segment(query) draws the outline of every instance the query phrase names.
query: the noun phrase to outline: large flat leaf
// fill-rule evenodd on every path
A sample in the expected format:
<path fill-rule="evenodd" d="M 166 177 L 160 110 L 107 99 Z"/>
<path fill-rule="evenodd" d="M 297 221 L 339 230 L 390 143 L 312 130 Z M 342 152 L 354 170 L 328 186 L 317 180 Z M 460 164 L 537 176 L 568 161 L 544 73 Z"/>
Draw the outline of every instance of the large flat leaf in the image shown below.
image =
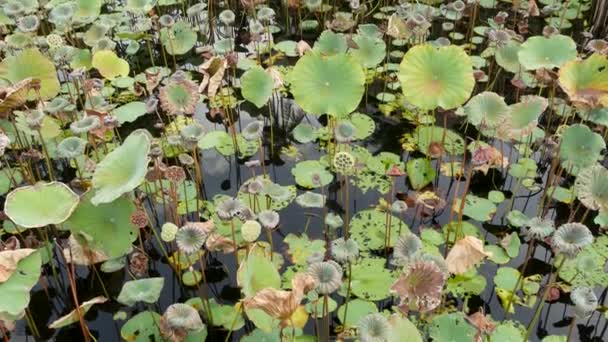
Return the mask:
<path fill-rule="evenodd" d="M 37 49 L 27 49 L 14 56 L 7 57 L 0 65 L 0 77 L 8 80 L 14 84 L 28 78 L 38 79 L 41 83 L 40 92 L 42 99 L 47 100 L 54 98 L 59 93 L 60 85 L 55 67 L 51 60 L 45 56 Z M 29 100 L 35 100 L 37 96 L 35 91 L 31 90 L 28 97 Z"/>

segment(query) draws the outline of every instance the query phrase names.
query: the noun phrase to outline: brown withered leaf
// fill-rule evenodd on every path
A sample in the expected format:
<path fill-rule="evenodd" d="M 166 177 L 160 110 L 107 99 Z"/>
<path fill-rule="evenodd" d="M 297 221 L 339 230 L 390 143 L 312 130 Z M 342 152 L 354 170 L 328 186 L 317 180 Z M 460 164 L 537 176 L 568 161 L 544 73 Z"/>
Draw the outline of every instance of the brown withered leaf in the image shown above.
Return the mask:
<path fill-rule="evenodd" d="M 246 309 L 260 309 L 272 317 L 281 321 L 281 327 L 289 326 L 289 320 L 299 306 L 306 293 L 315 287 L 315 280 L 311 275 L 304 273 L 297 273 L 292 280 L 292 290 L 288 291 L 271 288 L 266 288 L 260 291 L 254 297 L 244 299 L 244 305 Z"/>
<path fill-rule="evenodd" d="M 26 103 L 28 96 L 33 80 L 32 78 L 27 78 L 10 86 L 4 87 L 0 87 L 0 118 L 7 118 L 11 112 L 11 110 L 19 107 Z"/>
<path fill-rule="evenodd" d="M 198 67 L 198 71 L 204 75 L 203 79 L 199 87 L 199 92 L 202 93 L 206 90 L 207 96 L 210 98 L 215 96 L 217 92 L 220 87 L 228 64 L 225 58 L 215 57 L 210 59 Z"/>
<path fill-rule="evenodd" d="M 236 247 L 233 242 L 233 241 L 217 233 L 210 233 L 206 241 L 206 248 L 211 251 L 221 251 L 226 254 L 234 252 Z"/>
<path fill-rule="evenodd" d="M 492 255 L 491 253 L 484 251 L 483 242 L 479 239 L 473 236 L 466 236 L 462 239 L 458 240 L 449 252 L 446 258 L 447 267 L 449 272 L 455 274 L 463 274 L 471 267 L 481 262 L 484 258 Z"/>
<path fill-rule="evenodd" d="M 304 40 L 300 40 L 297 44 L 297 50 L 298 54 L 300 57 L 304 55 L 307 52 L 312 50 L 311 46 L 305 41 Z"/>
<path fill-rule="evenodd" d="M 23 259 L 33 253 L 36 249 L 25 249 L 9 250 L 5 250 L 0 252 L 0 283 L 7 281 L 10 278 L 12 274 L 17 268 L 19 261 Z"/>

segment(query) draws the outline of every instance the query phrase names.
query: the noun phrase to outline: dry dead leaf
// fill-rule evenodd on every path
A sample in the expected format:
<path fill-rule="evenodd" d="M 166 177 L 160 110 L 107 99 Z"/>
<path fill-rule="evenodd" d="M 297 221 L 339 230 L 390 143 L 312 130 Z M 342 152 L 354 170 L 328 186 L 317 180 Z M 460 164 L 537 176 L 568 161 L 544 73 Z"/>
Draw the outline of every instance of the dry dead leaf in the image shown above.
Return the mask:
<path fill-rule="evenodd" d="M 311 47 L 306 41 L 302 40 L 297 43 L 297 50 L 298 54 L 300 57 L 304 55 L 307 51 L 311 51 L 312 49 Z"/>
<path fill-rule="evenodd" d="M 199 66 L 198 71 L 204 75 L 203 79 L 199 87 L 199 92 L 202 93 L 207 89 L 207 96 L 210 98 L 216 95 L 217 91 L 220 87 L 227 67 L 227 63 L 226 59 L 219 57 L 215 57 L 205 62 Z"/>
<path fill-rule="evenodd" d="M 446 259 L 447 266 L 450 273 L 457 274 L 463 274 L 471 267 L 480 262 L 486 257 L 493 255 L 490 253 L 483 250 L 483 242 L 479 239 L 473 236 L 467 236 L 462 239 L 458 240 L 449 252 Z"/>
<path fill-rule="evenodd" d="M 0 283 L 4 282 L 8 280 L 12 274 L 17 268 L 19 261 L 23 259 L 33 253 L 36 249 L 25 249 L 10 250 L 0 251 Z"/>

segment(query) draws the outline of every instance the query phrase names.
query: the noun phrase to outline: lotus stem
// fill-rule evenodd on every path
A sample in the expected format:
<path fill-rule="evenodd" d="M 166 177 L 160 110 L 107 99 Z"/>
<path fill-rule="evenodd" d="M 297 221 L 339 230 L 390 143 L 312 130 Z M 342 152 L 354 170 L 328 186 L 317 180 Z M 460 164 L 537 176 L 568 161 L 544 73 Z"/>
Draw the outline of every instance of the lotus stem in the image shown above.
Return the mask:
<path fill-rule="evenodd" d="M 540 302 L 535 310 L 533 318 L 531 322 L 528 326 L 526 334 L 524 340 L 528 341 L 531 335 L 532 331 L 536 325 L 540 316 L 541 311 L 548 296 L 549 292 L 554 284 L 557 277 L 566 259 L 565 257 L 561 256 L 561 258 L 557 265 L 556 270 L 550 274 L 550 278 L 541 298 Z M 559 255 L 555 258 L 560 257 L 560 256 Z"/>

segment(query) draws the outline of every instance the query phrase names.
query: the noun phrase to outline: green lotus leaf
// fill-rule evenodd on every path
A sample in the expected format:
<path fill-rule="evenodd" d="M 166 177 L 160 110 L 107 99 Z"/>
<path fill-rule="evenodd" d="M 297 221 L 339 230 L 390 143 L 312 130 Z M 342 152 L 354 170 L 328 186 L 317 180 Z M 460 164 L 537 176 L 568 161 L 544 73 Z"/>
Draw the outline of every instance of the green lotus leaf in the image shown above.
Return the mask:
<path fill-rule="evenodd" d="M 288 245 L 288 253 L 290 256 L 292 262 L 297 265 L 307 265 L 307 260 L 309 256 L 317 252 L 323 254 L 326 252 L 325 246 L 325 240 L 312 240 L 306 235 L 297 236 L 297 235 L 290 233 L 284 238 L 284 242 Z"/>
<path fill-rule="evenodd" d="M 503 138 L 520 139 L 529 135 L 535 128 L 540 117 L 547 107 L 549 102 L 546 98 L 534 95 L 530 95 L 528 96 L 523 96 L 520 102 L 509 106 L 509 114 L 504 122 L 498 128 L 499 136 Z"/>
<path fill-rule="evenodd" d="M 357 298 L 358 299 L 351 299 L 348 304 L 348 312 L 346 315 L 346 322 L 343 321 L 346 309 L 345 305 L 340 306 L 337 313 L 338 318 L 342 324 L 346 326 L 355 327 L 361 319 L 369 314 L 378 312 L 378 309 L 375 303 Z"/>
<path fill-rule="evenodd" d="M 452 277 L 448 278 L 446 287 L 447 291 L 453 295 L 458 297 L 466 295 L 480 295 L 484 290 L 487 284 L 486 279 L 483 275 L 478 274 L 476 269 L 473 268 L 460 275 L 455 275 Z"/>
<path fill-rule="evenodd" d="M 146 13 L 150 11 L 156 4 L 157 0 L 127 0 L 126 3 L 126 9 L 133 11 Z"/>
<path fill-rule="evenodd" d="M 333 174 L 327 170 L 326 166 L 319 161 L 315 160 L 308 160 L 297 163 L 291 171 L 292 174 L 295 178 L 297 184 L 306 188 L 316 188 L 328 185 L 334 178 Z"/>
<path fill-rule="evenodd" d="M 468 194 L 465 200 L 465 204 L 463 214 L 476 220 L 483 222 L 491 219 L 496 212 L 497 209 L 496 204 L 489 200 L 472 194 Z M 453 209 L 457 212 L 460 210 L 461 200 L 460 198 L 455 198 L 453 204 Z"/>
<path fill-rule="evenodd" d="M 429 334 L 432 340 L 436 342 L 469 341 L 474 341 L 477 331 L 477 329 L 468 323 L 463 313 L 459 312 L 453 313 L 445 313 L 434 317 L 430 324 Z"/>
<path fill-rule="evenodd" d="M 423 342 L 423 340 L 420 332 L 417 328 L 408 318 L 403 316 L 399 314 L 392 314 L 389 318 L 390 329 L 388 333 L 387 342 L 399 342 L 403 341 L 414 342 Z"/>
<path fill-rule="evenodd" d="M 86 301 L 82 302 L 79 306 L 77 310 L 75 309 L 66 315 L 59 318 L 52 322 L 49 326 L 50 329 L 58 329 L 70 325 L 74 323 L 79 322 L 80 317 L 85 315 L 92 307 L 93 305 L 98 304 L 105 303 L 108 299 L 102 296 L 98 296 Z"/>
<path fill-rule="evenodd" d="M 359 113 L 353 113 L 350 118 L 350 120 L 356 129 L 355 138 L 358 140 L 362 140 L 367 138 L 373 134 L 375 130 L 376 126 L 374 120 L 369 116 L 365 114 Z"/>
<path fill-rule="evenodd" d="M 518 73 L 522 70 L 522 66 L 519 62 L 518 54 L 521 48 L 521 43 L 514 40 L 510 40 L 503 46 L 497 48 L 495 55 L 495 59 L 497 64 L 507 71 L 513 73 Z"/>
<path fill-rule="evenodd" d="M 264 288 L 272 288 L 279 289 L 281 284 L 281 278 L 275 266 L 270 259 L 270 254 L 266 253 L 265 249 L 258 245 L 254 245 L 250 250 L 245 261 L 242 262 L 237 272 L 237 282 L 243 293 L 247 297 L 251 297 Z"/>
<path fill-rule="evenodd" d="M 519 63 L 527 70 L 535 70 L 541 68 L 551 69 L 562 66 L 567 62 L 573 60 L 577 57 L 576 43 L 569 36 L 559 35 L 554 35 L 548 38 L 543 36 L 534 36 L 529 38 L 522 44 L 518 54 Z"/>
<path fill-rule="evenodd" d="M 0 169 L 0 195 L 6 194 L 13 186 L 21 183 L 23 179 L 23 175 L 22 175 L 21 171 L 13 169 L 14 170 L 9 170 L 8 168 Z"/>
<path fill-rule="evenodd" d="M 342 54 L 346 52 L 348 48 L 347 40 L 343 34 L 339 33 L 335 33 L 330 30 L 324 30 L 321 34 L 315 43 L 313 47 L 313 51 L 319 54 L 328 56 Z"/>
<path fill-rule="evenodd" d="M 516 232 L 512 232 L 511 234 L 506 236 L 500 243 L 509 257 L 512 258 L 516 258 L 519 254 L 520 250 L 521 242 L 517 233 Z"/>
<path fill-rule="evenodd" d="M 289 57 L 297 57 L 299 56 L 297 46 L 297 42 L 290 40 L 285 40 L 278 43 L 276 43 L 273 47 L 274 50 L 280 51 Z"/>
<path fill-rule="evenodd" d="M 607 147 L 602 136 L 592 131 L 590 128 L 583 124 L 575 124 L 566 128 L 563 132 L 560 147 L 560 155 L 561 159 L 571 162 L 576 167 L 581 167 L 591 166 L 601 159 L 601 151 Z"/>
<path fill-rule="evenodd" d="M 413 189 L 418 190 L 422 189 L 429 184 L 435 179 L 436 173 L 434 168 L 430 160 L 425 158 L 415 158 L 408 161 L 406 165 L 407 175 Z"/>
<path fill-rule="evenodd" d="M 299 59 L 292 71 L 292 78 L 291 91 L 297 104 L 307 112 L 314 114 L 326 114 L 339 117 L 344 116 L 355 110 L 358 106 L 364 92 L 365 77 L 361 66 L 355 61 L 353 57 L 345 54 L 340 54 L 328 57 L 324 57 L 319 54 L 309 53 Z"/>
<path fill-rule="evenodd" d="M 28 306 L 30 299 L 30 291 L 37 283 L 40 277 L 42 261 L 41 257 L 41 253 L 37 251 L 20 260 L 15 271 L 11 275 L 9 279 L 0 284 L 0 292 L 2 295 L 0 298 L 0 314 L 7 314 L 13 316 L 17 316 L 21 314 L 24 309 Z"/>
<path fill-rule="evenodd" d="M 120 331 L 120 335 L 125 341 L 137 342 L 162 341 L 161 333 L 159 328 L 161 316 L 157 313 L 153 311 L 143 311 L 130 318 L 122 327 Z"/>
<path fill-rule="evenodd" d="M 464 111 L 468 122 L 478 127 L 480 126 L 490 128 L 495 128 L 500 125 L 506 116 L 508 116 L 510 109 L 505 102 L 504 97 L 501 96 L 493 92 L 483 92 L 476 95 L 464 106 Z"/>
<path fill-rule="evenodd" d="M 68 219 L 79 203 L 79 196 L 72 191 L 67 185 L 59 182 L 53 182 L 49 183 L 38 183 L 32 186 L 26 186 L 15 189 L 7 195 L 5 206 L 5 213 L 13 222 L 20 226 L 28 228 L 42 227 L 51 224 L 59 224 Z"/>
<path fill-rule="evenodd" d="M 76 10 L 74 14 L 74 19 L 78 19 L 83 21 L 90 22 L 100 14 L 102 5 L 102 0 L 76 0 Z"/>
<path fill-rule="evenodd" d="M 227 330 L 236 331 L 240 329 L 244 326 L 245 322 L 240 310 L 234 305 L 227 305 L 219 304 L 214 298 L 210 298 L 209 304 L 213 319 L 213 326 L 222 327 Z M 196 297 L 185 302 L 194 307 L 199 311 L 205 310 L 204 309 L 202 298 Z"/>
<path fill-rule="evenodd" d="M 102 251 L 110 258 L 121 257 L 131 250 L 131 245 L 138 235 L 138 228 L 131 223 L 131 215 L 136 209 L 134 204 L 128 199 L 124 197 L 119 198 L 110 203 L 105 203 L 95 206 L 91 200 L 92 195 L 89 191 L 82 199 L 80 203 L 74 212 L 61 228 L 70 230 L 73 234 L 81 239 L 90 249 Z"/>
<path fill-rule="evenodd" d="M 53 63 L 37 49 L 26 49 L 16 55 L 5 58 L 0 65 L 0 78 L 8 80 L 13 84 L 28 78 L 40 80 L 40 95 L 44 101 L 56 97 L 60 89 L 60 84 L 57 76 L 57 72 Z M 37 99 L 37 95 L 34 90 L 30 90 L 28 98 L 30 101 Z"/>
<path fill-rule="evenodd" d="M 129 306 L 133 306 L 138 302 L 143 302 L 151 304 L 156 303 L 160 296 L 164 283 L 164 277 L 151 278 L 139 279 L 125 282 L 117 299 L 119 303 Z"/>
<path fill-rule="evenodd" d="M 406 100 L 421 109 L 432 110 L 441 107 L 445 109 L 455 108 L 463 104 L 470 96 L 475 84 L 471 59 L 462 48 L 455 46 L 436 48 L 431 44 L 414 46 L 405 55 L 400 65 L 400 70 L 398 75 Z"/>
<path fill-rule="evenodd" d="M 512 321 L 504 321 L 497 326 L 495 328 L 489 336 L 489 340 L 494 341 L 517 342 L 525 340 L 525 328 L 522 328 L 521 325 Z"/>
<path fill-rule="evenodd" d="M 261 67 L 255 66 L 244 73 L 241 79 L 242 85 L 242 94 L 245 99 L 253 103 L 259 108 L 263 107 L 268 101 L 272 95 L 273 87 L 273 78 Z"/>
<path fill-rule="evenodd" d="M 324 301 L 323 297 L 319 297 L 316 301 L 309 301 L 306 305 L 306 309 L 309 314 L 313 317 L 318 319 L 324 317 L 323 312 Z M 327 311 L 330 313 L 335 311 L 338 307 L 337 302 L 328 296 L 327 305 Z"/>
<path fill-rule="evenodd" d="M 197 144 L 198 148 L 203 149 L 208 149 L 215 148 L 222 143 L 222 141 L 232 138 L 224 131 L 212 131 L 207 133 L 199 140 Z"/>
<path fill-rule="evenodd" d="M 421 126 L 416 128 L 412 139 L 418 146 L 418 150 L 423 153 L 429 155 L 432 150 L 431 145 L 438 144 L 440 147 L 443 140 L 443 151 L 451 155 L 460 155 L 464 153 L 464 139 L 457 133 L 451 130 L 436 126 Z"/>
<path fill-rule="evenodd" d="M 304 122 L 302 122 L 294 128 L 292 132 L 294 139 L 300 143 L 307 143 L 312 141 L 317 138 L 317 132 L 313 126 Z"/>
<path fill-rule="evenodd" d="M 151 143 L 147 135 L 140 131 L 135 131 L 126 138 L 123 144 L 107 155 L 97 166 L 93 175 L 92 182 L 95 194 L 91 201 L 94 205 L 111 202 L 125 193 L 132 191 L 144 181 L 150 159 L 148 155 Z"/>
<path fill-rule="evenodd" d="M 571 101 L 577 103 L 581 103 L 592 107 L 603 106 L 608 106 L 608 60 L 605 56 L 598 54 L 594 54 L 582 61 L 574 60 L 563 65 L 559 72 L 559 83 L 561 87 L 568 95 Z"/>
<path fill-rule="evenodd" d="M 126 60 L 119 58 L 113 51 L 105 50 L 96 52 L 93 56 L 92 61 L 92 66 L 97 69 L 102 76 L 107 79 L 112 80 L 119 76 L 128 76 L 130 70 L 129 65 Z"/>
<path fill-rule="evenodd" d="M 120 124 L 128 122 L 132 122 L 139 118 L 147 113 L 146 106 L 145 102 L 135 101 L 119 107 L 113 110 L 113 114 L 116 118 Z"/>
<path fill-rule="evenodd" d="M 386 45 L 381 38 L 365 35 L 356 35 L 352 38 L 357 47 L 357 48 L 349 50 L 353 57 L 354 55 L 364 68 L 373 68 L 383 61 L 386 55 Z"/>
<path fill-rule="evenodd" d="M 160 29 L 160 38 L 164 48 L 170 55 L 183 55 L 192 49 L 197 40 L 197 35 L 192 29 L 189 23 L 185 21 L 177 21 L 172 27 Z"/>
<path fill-rule="evenodd" d="M 385 247 L 385 240 L 387 232 L 386 214 L 375 210 L 363 210 L 356 213 L 352 218 L 350 222 L 350 233 L 352 238 L 356 240 L 361 251 L 370 250 L 377 250 Z M 393 246 L 398 239 L 399 235 L 409 232 L 409 227 L 397 217 L 391 215 L 390 236 L 390 241 L 389 246 Z"/>
<path fill-rule="evenodd" d="M 390 296 L 390 288 L 397 278 L 397 275 L 384 267 L 387 261 L 383 258 L 370 257 L 360 259 L 357 263 L 352 265 L 351 285 L 353 294 L 360 298 L 373 301 L 383 300 Z"/>
<path fill-rule="evenodd" d="M 608 108 L 604 107 L 605 108 L 595 108 L 588 111 L 582 110 L 576 112 L 582 119 L 587 120 L 593 123 L 608 127 Z"/>

